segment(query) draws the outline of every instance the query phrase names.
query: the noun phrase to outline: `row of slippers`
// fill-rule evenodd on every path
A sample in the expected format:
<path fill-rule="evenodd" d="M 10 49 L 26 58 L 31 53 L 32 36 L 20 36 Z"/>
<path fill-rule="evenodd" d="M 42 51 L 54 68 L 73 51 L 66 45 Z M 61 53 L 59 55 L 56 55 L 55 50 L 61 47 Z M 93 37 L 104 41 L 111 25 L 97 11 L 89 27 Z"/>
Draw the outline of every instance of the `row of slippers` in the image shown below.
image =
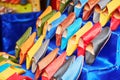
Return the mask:
<path fill-rule="evenodd" d="M 21 68 L 21 65 L 17 64 L 18 61 L 15 57 L 15 56 L 10 55 L 4 52 L 0 52 L 0 79 L 3 80 L 17 80 L 15 79 L 20 80 L 27 79 L 28 80 L 32 80 L 32 79 L 26 76 L 22 76 L 21 74 L 25 73 L 25 70 Z"/>
<path fill-rule="evenodd" d="M 111 34 L 111 30 L 107 27 L 103 28 L 103 31 L 102 29 L 102 25 L 101 27 L 100 23 L 95 23 L 97 24 L 92 25 L 92 22 L 87 22 L 82 28 L 78 29 L 78 30 L 75 34 L 74 29 L 72 28 L 70 29 L 74 31 L 72 31 L 70 32 L 71 36 L 70 40 L 68 41 L 68 46 L 66 52 L 63 52 L 60 56 L 55 59 L 56 56 L 58 51 L 58 48 L 54 50 L 46 56 L 45 55 L 47 48 L 48 50 L 48 44 L 49 46 L 50 39 L 47 39 L 43 42 L 44 37 L 45 39 L 45 35 L 46 36 L 44 31 L 35 43 L 34 45 L 34 41 L 36 36 L 36 32 L 33 32 L 31 36 L 30 37 L 31 31 L 31 27 L 29 28 L 28 29 L 16 43 L 16 56 L 17 58 L 20 54 L 20 64 L 22 64 L 25 60 L 26 57 L 26 68 L 29 69 L 32 64 L 32 68 L 31 68 L 33 73 L 36 71 L 35 79 L 38 79 L 43 70 L 42 78 L 45 79 L 51 79 L 56 72 L 63 64 L 65 60 L 66 56 L 71 56 L 73 53 L 77 48 L 78 46 L 78 57 L 76 58 L 82 57 L 83 60 L 80 60 L 83 61 L 84 59 L 83 55 L 84 57 L 85 55 L 85 62 L 89 64 L 92 64 L 94 61 L 96 57 L 100 51 L 109 39 Z M 81 27 L 82 21 L 82 19 L 78 18 L 74 24 L 75 29 L 76 29 L 76 25 L 77 26 Z M 75 73 L 77 74 L 71 76 L 71 74 L 67 73 L 66 74 L 67 76 L 65 80 L 67 79 L 68 75 L 72 77 L 71 79 L 76 79 L 79 77 L 74 77 L 79 74 Z M 69 22 L 67 22 L 69 18 L 66 20 L 65 21 L 67 26 L 68 24 L 69 26 Z M 49 23 L 51 22 L 51 18 L 50 20 L 48 19 L 47 23 Z M 77 70 L 81 70 L 82 65 L 81 67 L 77 67 L 80 68 Z M 77 69 L 75 66 L 74 64 L 74 69 Z M 75 13 L 71 13 L 72 16 Z M 82 71 L 78 71 L 80 75 L 80 73 Z M 74 32 L 72 35 L 71 32 Z M 73 69 L 70 69 L 70 71 L 73 70 Z M 40 17 L 43 15 L 42 13 Z M 78 22 L 77 25 L 75 23 Z M 68 68 L 67 70 L 69 70 L 69 68 L 67 67 Z M 53 33 L 52 36 L 54 36 Z M 80 61 L 78 62 L 82 63 Z M 65 42 L 66 43 L 67 45 L 67 42 Z M 52 66 L 55 65 L 57 66 Z M 44 27 L 46 27 L 45 25 Z M 42 45 L 42 41 L 43 43 Z M 37 68 L 37 72 L 36 70 Z M 64 71 L 66 72 L 68 71 Z M 53 21 L 53 18 L 52 19 Z"/>

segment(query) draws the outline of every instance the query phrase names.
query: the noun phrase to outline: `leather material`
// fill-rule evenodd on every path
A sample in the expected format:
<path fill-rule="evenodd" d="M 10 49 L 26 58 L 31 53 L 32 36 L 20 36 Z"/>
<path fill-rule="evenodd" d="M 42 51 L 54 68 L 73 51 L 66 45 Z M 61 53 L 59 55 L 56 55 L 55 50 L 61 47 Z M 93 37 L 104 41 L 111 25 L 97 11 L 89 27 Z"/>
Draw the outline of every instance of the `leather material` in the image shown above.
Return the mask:
<path fill-rule="evenodd" d="M 102 11 L 111 0 L 100 0 L 98 4 L 95 6 L 93 16 L 93 22 L 95 23 L 99 22 L 100 12 L 102 12 Z"/>
<path fill-rule="evenodd" d="M 98 23 L 94 24 L 92 28 L 80 37 L 82 38 L 85 45 L 88 45 L 91 41 L 92 40 L 101 32 L 102 28 L 103 27 L 99 24 L 101 23 Z M 93 35 L 93 33 L 94 33 L 94 34 Z"/>
<path fill-rule="evenodd" d="M 41 46 L 44 38 L 43 34 L 42 37 L 41 35 L 32 47 L 28 52 L 27 56 L 26 57 L 26 69 L 29 69 L 31 65 L 32 59 L 32 58 L 36 53 Z"/>
<path fill-rule="evenodd" d="M 59 46 L 60 46 L 61 42 L 61 40 L 63 33 L 68 26 L 72 24 L 72 23 L 75 19 L 75 13 L 70 13 L 66 19 L 60 24 L 59 25 L 57 28 L 56 33 L 56 45 Z"/>
<path fill-rule="evenodd" d="M 0 73 L 0 77 L 1 75 L 2 77 L 1 76 L 0 79 L 5 80 L 9 78 L 9 77 L 15 73 L 20 74 L 26 73 L 24 72 L 26 71 L 20 68 L 16 68 L 13 66 L 12 66 L 8 68 L 7 69 Z M 8 75 L 8 73 L 9 73 L 9 74 Z"/>
<path fill-rule="evenodd" d="M 33 79 L 27 76 L 23 76 L 16 73 L 12 75 L 6 80 L 25 80 L 23 79 L 27 80 L 31 80 Z"/>
<path fill-rule="evenodd" d="M 82 9 L 84 6 L 88 1 L 89 0 L 79 0 L 78 2 L 74 7 L 74 11 L 76 15 L 76 17 L 79 17 Z"/>
<path fill-rule="evenodd" d="M 79 77 L 81 73 L 83 67 L 84 57 L 82 56 L 77 57 L 76 59 L 69 67 L 62 77 L 62 80 L 69 80 L 67 79 L 72 80 L 78 80 Z"/>
<path fill-rule="evenodd" d="M 94 6 L 101 0 L 88 0 L 88 1 L 84 7 L 82 19 L 84 20 L 88 20 L 91 15 L 93 11 Z"/>
<path fill-rule="evenodd" d="M 39 25 L 40 23 L 39 27 L 38 25 L 37 34 L 39 38 L 40 36 L 43 32 L 43 28 L 46 21 L 52 17 L 52 16 L 57 12 L 53 10 L 52 12 L 51 12 L 47 15 L 41 19 Z"/>
<path fill-rule="evenodd" d="M 63 14 L 62 16 L 61 14 L 61 17 L 51 23 L 49 26 L 52 26 L 48 28 L 46 36 L 46 39 L 51 39 L 55 34 L 55 30 L 56 32 L 57 27 L 67 16 Z"/>
<path fill-rule="evenodd" d="M 109 39 L 111 35 L 111 29 L 110 31 L 109 27 L 107 27 L 103 28 L 103 29 L 99 35 L 94 39 L 91 41 L 92 49 L 93 47 L 93 52 L 91 52 L 87 49 L 86 48 L 85 58 L 85 62 L 90 65 L 94 62 L 96 57 L 101 50 L 107 42 Z M 89 46 L 89 45 L 88 44 L 88 46 Z"/>
<path fill-rule="evenodd" d="M 75 56 L 71 56 L 63 65 L 64 66 L 60 67 L 60 69 L 54 74 L 53 79 L 57 80 L 61 80 L 61 78 L 68 68 L 74 61 L 75 60 Z"/>
<path fill-rule="evenodd" d="M 30 37 L 21 45 L 20 50 L 20 58 L 19 63 L 21 64 L 25 61 L 28 50 L 34 45 L 34 41 L 36 37 L 36 32 L 35 32 L 30 35 L 32 36 L 28 36 Z"/>
<path fill-rule="evenodd" d="M 117 29 L 120 24 L 120 9 L 119 11 L 120 7 L 118 7 L 113 13 L 111 18 L 110 29 L 113 31 Z"/>
<path fill-rule="evenodd" d="M 62 39 L 61 42 L 61 50 L 64 50 L 66 48 L 68 41 L 73 34 L 74 36 L 75 32 L 77 32 L 79 30 L 82 24 L 82 20 L 83 19 L 79 18 L 77 19 L 68 27 L 66 29 L 63 33 Z"/>
<path fill-rule="evenodd" d="M 68 6 L 68 14 L 69 14 L 74 11 L 74 3 L 72 2 L 70 2 Z"/>
<path fill-rule="evenodd" d="M 36 70 L 38 61 L 42 59 L 45 55 L 48 48 L 48 47 L 50 40 L 48 39 L 49 40 L 45 40 L 41 47 L 40 47 L 36 53 L 33 58 L 31 71 L 34 73 Z"/>
<path fill-rule="evenodd" d="M 72 55 L 75 50 L 76 50 L 79 40 L 80 37 L 84 34 L 90 29 L 92 28 L 92 22 L 88 21 L 90 22 L 88 22 L 80 29 L 69 39 L 67 46 L 66 53 L 67 51 L 67 56 L 68 56 Z"/>
<path fill-rule="evenodd" d="M 103 27 L 109 20 L 112 12 L 116 10 L 120 5 L 120 1 L 118 0 L 113 0 L 107 4 L 106 8 L 103 8 L 105 9 L 101 12 L 103 13 L 100 13 L 100 21 L 99 21 Z"/>
<path fill-rule="evenodd" d="M 31 33 L 32 29 L 30 26 L 21 37 L 17 40 L 15 50 L 15 55 L 17 59 L 19 57 L 20 49 L 21 45 L 27 40 Z"/>
<path fill-rule="evenodd" d="M 58 0 L 51 0 L 51 3 L 52 9 L 56 10 L 60 10 L 60 2 L 62 1 Z"/>
<path fill-rule="evenodd" d="M 46 56 L 44 58 L 38 62 L 38 67 L 35 74 L 35 80 L 39 78 L 43 70 L 44 69 L 56 58 L 59 48 L 57 48 L 55 49 Z"/>
<path fill-rule="evenodd" d="M 64 52 L 59 56 L 51 63 L 46 67 L 42 75 L 42 79 L 44 80 L 45 79 L 50 80 L 54 75 L 59 68 L 63 65 L 66 60 L 66 52 Z"/>

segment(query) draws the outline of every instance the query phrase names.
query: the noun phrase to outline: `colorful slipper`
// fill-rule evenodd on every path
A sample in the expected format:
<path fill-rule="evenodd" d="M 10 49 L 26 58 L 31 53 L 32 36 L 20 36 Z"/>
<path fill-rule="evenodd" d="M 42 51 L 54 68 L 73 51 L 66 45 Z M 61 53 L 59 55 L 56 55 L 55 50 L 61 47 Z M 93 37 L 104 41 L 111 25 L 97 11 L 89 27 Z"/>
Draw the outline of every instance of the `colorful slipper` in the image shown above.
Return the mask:
<path fill-rule="evenodd" d="M 74 2 L 71 1 L 68 6 L 68 12 L 67 10 L 68 14 L 69 14 L 74 11 Z"/>
<path fill-rule="evenodd" d="M 33 32 L 31 36 L 29 36 L 29 38 L 21 45 L 20 50 L 20 58 L 19 63 L 21 64 L 25 61 L 28 50 L 33 46 L 35 38 L 36 38 L 36 32 L 34 32 L 34 34 Z"/>
<path fill-rule="evenodd" d="M 42 75 L 42 80 L 49 80 L 53 77 L 56 72 L 64 63 L 66 59 L 66 52 L 64 52 L 59 56 L 51 63 L 46 67 Z"/>
<path fill-rule="evenodd" d="M 63 65 L 54 75 L 53 78 L 53 80 L 61 80 L 61 78 L 68 68 L 74 61 L 75 60 L 75 56 L 71 56 Z"/>
<path fill-rule="evenodd" d="M 88 20 L 91 15 L 93 11 L 94 6 L 101 0 L 88 0 L 88 1 L 84 7 L 82 19 L 84 20 Z"/>
<path fill-rule="evenodd" d="M 31 80 L 33 79 L 27 76 L 23 76 L 16 73 L 12 75 L 6 80 Z"/>
<path fill-rule="evenodd" d="M 91 41 L 101 32 L 102 28 L 103 27 L 99 24 L 101 23 L 97 23 L 95 24 L 94 24 L 92 28 L 80 37 L 79 42 L 78 48 L 79 52 L 76 54 L 79 56 L 83 54 L 84 56 L 85 52 L 84 54 L 86 46 L 89 44 L 90 44 Z M 94 34 L 93 35 L 93 33 L 94 33 Z M 80 51 L 81 51 L 81 52 L 80 53 Z"/>
<path fill-rule="evenodd" d="M 48 47 L 50 40 L 48 39 L 49 40 L 45 40 L 44 42 L 35 55 L 33 56 L 32 65 L 31 71 L 34 73 L 36 70 L 38 61 L 42 59 L 45 55 L 48 48 Z"/>
<path fill-rule="evenodd" d="M 88 30 L 92 28 L 92 22 L 88 21 L 90 22 L 88 22 L 80 29 L 69 39 L 67 46 L 66 53 L 67 51 L 67 56 L 68 56 L 72 55 L 75 50 L 76 50 L 78 43 L 79 40 L 81 36 L 87 32 Z"/>
<path fill-rule="evenodd" d="M 90 44 L 86 47 L 85 60 L 86 63 L 90 65 L 95 61 L 95 59 L 101 50 L 105 45 L 109 39 L 111 35 L 111 31 L 109 27 L 107 27 L 103 28 L 103 29 L 99 35 L 94 39 L 92 40 Z"/>
<path fill-rule="evenodd" d="M 44 68 L 46 68 L 56 57 L 59 50 L 59 48 L 57 48 L 55 49 L 46 56 L 41 60 L 38 62 L 38 67 L 35 74 L 35 80 L 37 80 L 40 76 Z"/>
<path fill-rule="evenodd" d="M 27 40 L 31 33 L 32 29 L 32 27 L 29 27 L 26 31 L 19 39 L 16 43 L 15 51 L 15 55 L 17 59 L 19 56 L 20 48 L 23 43 Z"/>
<path fill-rule="evenodd" d="M 76 15 L 76 17 L 79 17 L 80 14 L 82 9 L 84 6 L 88 1 L 89 0 L 79 0 L 78 2 L 74 7 L 74 11 Z"/>
<path fill-rule="evenodd" d="M 75 19 L 75 13 L 71 12 L 73 13 L 70 13 L 66 19 L 60 24 L 59 25 L 57 28 L 56 33 L 56 45 L 59 46 L 60 46 L 61 42 L 62 35 L 65 30 L 68 26 L 72 24 L 72 23 Z"/>
<path fill-rule="evenodd" d="M 55 14 L 49 19 L 45 22 L 43 29 L 43 31 L 42 35 L 46 36 L 47 28 L 48 30 L 49 24 L 50 24 L 61 16 L 61 12 L 59 11 L 57 12 L 55 13 L 57 14 Z"/>
<path fill-rule="evenodd" d="M 115 11 L 120 5 L 120 1 L 118 0 L 111 0 L 113 1 L 109 2 L 102 12 L 100 14 L 100 21 L 99 21 L 103 27 L 107 22 L 108 22 L 113 11 Z"/>
<path fill-rule="evenodd" d="M 93 16 L 93 22 L 95 23 L 99 22 L 100 13 L 102 12 L 102 11 L 111 0 L 100 0 L 98 4 L 95 6 Z"/>
<path fill-rule="evenodd" d="M 34 56 L 40 47 L 41 47 L 44 37 L 45 36 L 41 35 L 34 45 L 32 47 L 28 52 L 26 56 L 26 69 L 29 69 L 31 65 L 33 56 Z"/>
<path fill-rule="evenodd" d="M 70 39 L 71 36 L 75 34 L 75 32 L 77 32 L 80 28 L 82 24 L 82 19 L 80 18 L 76 19 L 63 33 L 63 34 L 61 42 L 61 50 L 64 50 L 65 49 L 69 39 Z"/>
<path fill-rule="evenodd" d="M 118 9 L 113 12 L 111 19 L 110 28 L 112 31 L 117 29 L 120 24 L 120 6 Z"/>
<path fill-rule="evenodd" d="M 53 10 L 58 10 L 59 12 L 60 8 L 60 2 L 62 1 L 58 0 L 51 0 L 51 5 Z"/>
<path fill-rule="evenodd" d="M 57 12 L 53 10 L 52 12 L 51 12 L 47 15 L 38 21 L 39 22 L 38 25 L 39 23 L 37 30 L 37 34 L 39 38 L 40 36 L 43 32 L 43 28 L 46 21 L 53 16 L 53 15 Z"/>
<path fill-rule="evenodd" d="M 2 80 L 6 80 L 11 76 L 16 73 L 18 74 L 22 74 L 25 73 L 25 70 L 21 69 L 22 68 L 17 68 L 13 66 L 10 66 L 10 67 L 0 73 L 0 76 L 3 76 L 1 77 L 0 78 Z M 9 74 L 8 75 L 8 73 L 9 73 Z"/>
<path fill-rule="evenodd" d="M 81 73 L 83 66 L 84 61 L 84 57 L 82 56 L 77 57 L 76 59 L 69 67 L 62 77 L 62 80 L 69 80 L 67 79 L 72 80 L 78 80 L 79 77 Z"/>
<path fill-rule="evenodd" d="M 47 39 L 51 39 L 55 34 L 55 30 L 56 32 L 57 27 L 67 16 L 63 14 L 64 15 L 60 15 L 62 16 L 50 24 L 47 26 L 49 26 L 47 30 L 46 40 Z"/>

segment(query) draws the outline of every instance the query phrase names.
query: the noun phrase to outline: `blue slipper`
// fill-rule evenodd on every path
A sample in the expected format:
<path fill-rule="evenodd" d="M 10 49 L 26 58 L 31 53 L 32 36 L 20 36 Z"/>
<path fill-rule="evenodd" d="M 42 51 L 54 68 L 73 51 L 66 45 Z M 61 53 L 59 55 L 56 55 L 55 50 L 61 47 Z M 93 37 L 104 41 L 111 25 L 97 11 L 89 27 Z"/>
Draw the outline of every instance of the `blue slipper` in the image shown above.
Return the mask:
<path fill-rule="evenodd" d="M 55 34 L 57 27 L 67 16 L 64 14 L 62 15 L 61 16 L 61 17 L 56 20 L 49 25 L 50 26 L 52 27 L 49 27 L 47 32 L 46 39 L 51 39 Z"/>
<path fill-rule="evenodd" d="M 73 22 L 74 23 L 70 25 L 64 32 L 62 37 L 61 46 L 61 50 L 65 49 L 68 42 L 68 41 L 73 34 L 74 36 L 74 32 L 75 34 L 80 28 L 82 24 L 82 20 L 83 19 L 79 18 L 77 19 Z"/>

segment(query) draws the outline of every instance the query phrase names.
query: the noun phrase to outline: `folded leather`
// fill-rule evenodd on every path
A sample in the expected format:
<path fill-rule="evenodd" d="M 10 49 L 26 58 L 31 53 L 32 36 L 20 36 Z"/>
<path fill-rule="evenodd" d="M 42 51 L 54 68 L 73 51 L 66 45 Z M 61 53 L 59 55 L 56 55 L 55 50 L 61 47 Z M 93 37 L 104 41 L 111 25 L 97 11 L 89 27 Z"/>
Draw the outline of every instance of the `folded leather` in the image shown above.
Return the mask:
<path fill-rule="evenodd" d="M 46 67 L 42 75 L 42 79 L 45 80 L 43 79 L 47 80 L 46 79 L 49 80 L 51 79 L 56 72 L 64 63 L 66 59 L 66 52 L 64 52 L 59 56 L 51 63 Z"/>
<path fill-rule="evenodd" d="M 57 48 L 55 49 L 46 56 L 41 60 L 38 62 L 38 67 L 35 74 L 35 80 L 39 78 L 41 73 L 43 70 L 44 69 L 55 59 L 59 50 L 59 48 Z"/>
<path fill-rule="evenodd" d="M 36 42 L 28 52 L 26 58 L 26 68 L 29 69 L 31 65 L 32 61 L 32 58 L 36 53 L 41 46 L 42 44 L 42 40 L 43 42 L 44 37 L 45 36 L 41 35 Z"/>
<path fill-rule="evenodd" d="M 9 54 L 5 53 L 6 54 L 1 54 L 0 58 L 0 62 L 4 61 L 5 60 L 9 60 L 13 62 L 17 63 L 18 61 L 15 56 L 13 56 Z"/>
<path fill-rule="evenodd" d="M 84 6 L 82 19 L 84 20 L 88 20 L 88 19 L 91 15 L 93 11 L 94 6 L 101 0 L 88 0 L 88 1 L 85 6 Z"/>
<path fill-rule="evenodd" d="M 87 46 L 91 41 L 92 40 L 101 32 L 102 28 L 101 24 L 99 23 L 97 23 L 93 25 L 93 27 L 80 37 L 82 38 L 82 39 L 85 45 Z"/>
<path fill-rule="evenodd" d="M 47 32 L 46 39 L 51 39 L 55 34 L 55 30 L 56 32 L 57 26 L 67 17 L 64 13 L 62 16 L 61 14 L 61 17 L 54 21 L 50 24 L 49 25 L 48 30 L 47 28 Z"/>
<path fill-rule="evenodd" d="M 37 33 L 38 37 L 43 33 L 43 28 L 46 21 L 53 16 L 53 15 L 57 12 L 53 10 L 52 12 L 51 12 L 47 15 L 41 19 L 38 21 L 40 21 L 37 29 Z"/>
<path fill-rule="evenodd" d="M 57 14 L 54 14 L 51 18 L 46 21 L 44 25 L 43 32 L 42 34 L 46 36 L 47 28 L 48 30 L 49 24 L 50 24 L 61 16 L 61 14 L 58 10 L 58 12 L 55 13 Z"/>
<path fill-rule="evenodd" d="M 68 27 L 66 29 L 63 33 L 61 43 L 61 50 L 64 50 L 65 49 L 69 39 L 70 39 L 71 36 L 75 34 L 75 32 L 77 32 L 80 28 L 82 24 L 82 20 L 83 19 L 79 18 L 77 19 Z"/>
<path fill-rule="evenodd" d="M 77 57 L 75 61 L 69 66 L 67 70 L 62 77 L 62 80 L 69 80 L 67 79 L 72 80 L 78 80 L 79 77 L 81 73 L 83 67 L 84 57 L 82 56 L 78 56 L 80 57 Z"/>
<path fill-rule="evenodd" d="M 18 41 L 17 39 L 15 50 L 15 55 L 17 59 L 19 56 L 20 48 L 23 43 L 27 40 L 31 33 L 32 29 L 32 27 L 29 27 L 25 32 L 19 39 Z"/>
<path fill-rule="evenodd" d="M 72 55 L 75 50 L 76 50 L 78 43 L 80 37 L 84 34 L 90 29 L 92 28 L 92 22 L 88 21 L 85 25 L 74 34 L 68 41 L 66 52 L 67 52 L 67 56 L 68 56 Z"/>
<path fill-rule="evenodd" d="M 49 39 L 47 40 L 45 40 L 41 47 L 39 49 L 33 57 L 32 64 L 31 72 L 32 70 L 33 74 L 36 70 L 38 61 L 42 59 L 45 55 L 50 41 Z"/>
<path fill-rule="evenodd" d="M 51 0 L 51 3 L 52 9 L 56 10 L 60 10 L 60 2 L 62 1 L 58 0 Z"/>
<path fill-rule="evenodd" d="M 96 6 L 95 5 L 93 16 L 93 22 L 95 23 L 99 22 L 100 13 L 106 6 L 111 0 L 100 0 Z"/>
<path fill-rule="evenodd" d="M 19 63 L 21 64 L 25 61 L 28 50 L 33 46 L 35 38 L 36 38 L 36 32 L 35 32 L 30 35 L 32 36 L 28 36 L 30 37 L 21 45 L 20 50 L 20 59 Z"/>
<path fill-rule="evenodd" d="M 16 68 L 13 66 L 10 67 L 0 73 L 0 77 L 1 75 L 2 77 L 1 76 L 0 79 L 5 80 L 9 78 L 9 77 L 15 73 L 21 74 L 25 73 L 25 70 L 24 70 L 20 68 Z M 8 75 L 8 73 L 9 73 L 9 74 Z"/>
<path fill-rule="evenodd" d="M 103 27 L 106 23 L 107 23 L 110 18 L 112 12 L 116 10 L 120 5 L 120 1 L 118 0 L 112 0 L 112 1 L 107 4 L 107 5 L 100 14 L 100 21 L 99 21 Z"/>
<path fill-rule="evenodd" d="M 79 0 L 78 2 L 74 7 L 74 11 L 76 15 L 76 17 L 79 17 L 80 14 L 82 9 L 84 6 L 88 1 L 89 0 Z"/>
<path fill-rule="evenodd" d="M 109 27 L 107 27 L 103 28 L 103 29 L 99 35 L 94 39 L 92 40 L 90 44 L 86 47 L 86 51 L 85 55 L 86 53 L 85 58 L 85 62 L 90 65 L 94 62 L 96 57 L 99 53 L 101 50 L 105 45 L 109 39 L 111 35 L 111 31 Z"/>
<path fill-rule="evenodd" d="M 75 56 L 71 56 L 63 65 L 64 66 L 60 67 L 60 69 L 54 74 L 53 79 L 54 80 L 61 80 L 61 78 L 68 68 L 74 61 L 75 60 Z"/>
<path fill-rule="evenodd" d="M 60 46 L 61 42 L 62 35 L 66 28 L 70 25 L 71 25 L 75 18 L 75 13 L 70 13 L 66 19 L 60 24 L 59 25 L 57 28 L 56 33 L 56 45 L 59 46 Z"/>
<path fill-rule="evenodd" d="M 33 79 L 27 76 L 23 76 L 16 73 L 14 73 L 14 74 L 10 76 L 7 80 L 31 80 Z"/>
<path fill-rule="evenodd" d="M 113 13 L 111 18 L 110 29 L 113 31 L 117 29 L 120 24 L 120 9 L 119 11 L 120 7 L 118 7 Z"/>

